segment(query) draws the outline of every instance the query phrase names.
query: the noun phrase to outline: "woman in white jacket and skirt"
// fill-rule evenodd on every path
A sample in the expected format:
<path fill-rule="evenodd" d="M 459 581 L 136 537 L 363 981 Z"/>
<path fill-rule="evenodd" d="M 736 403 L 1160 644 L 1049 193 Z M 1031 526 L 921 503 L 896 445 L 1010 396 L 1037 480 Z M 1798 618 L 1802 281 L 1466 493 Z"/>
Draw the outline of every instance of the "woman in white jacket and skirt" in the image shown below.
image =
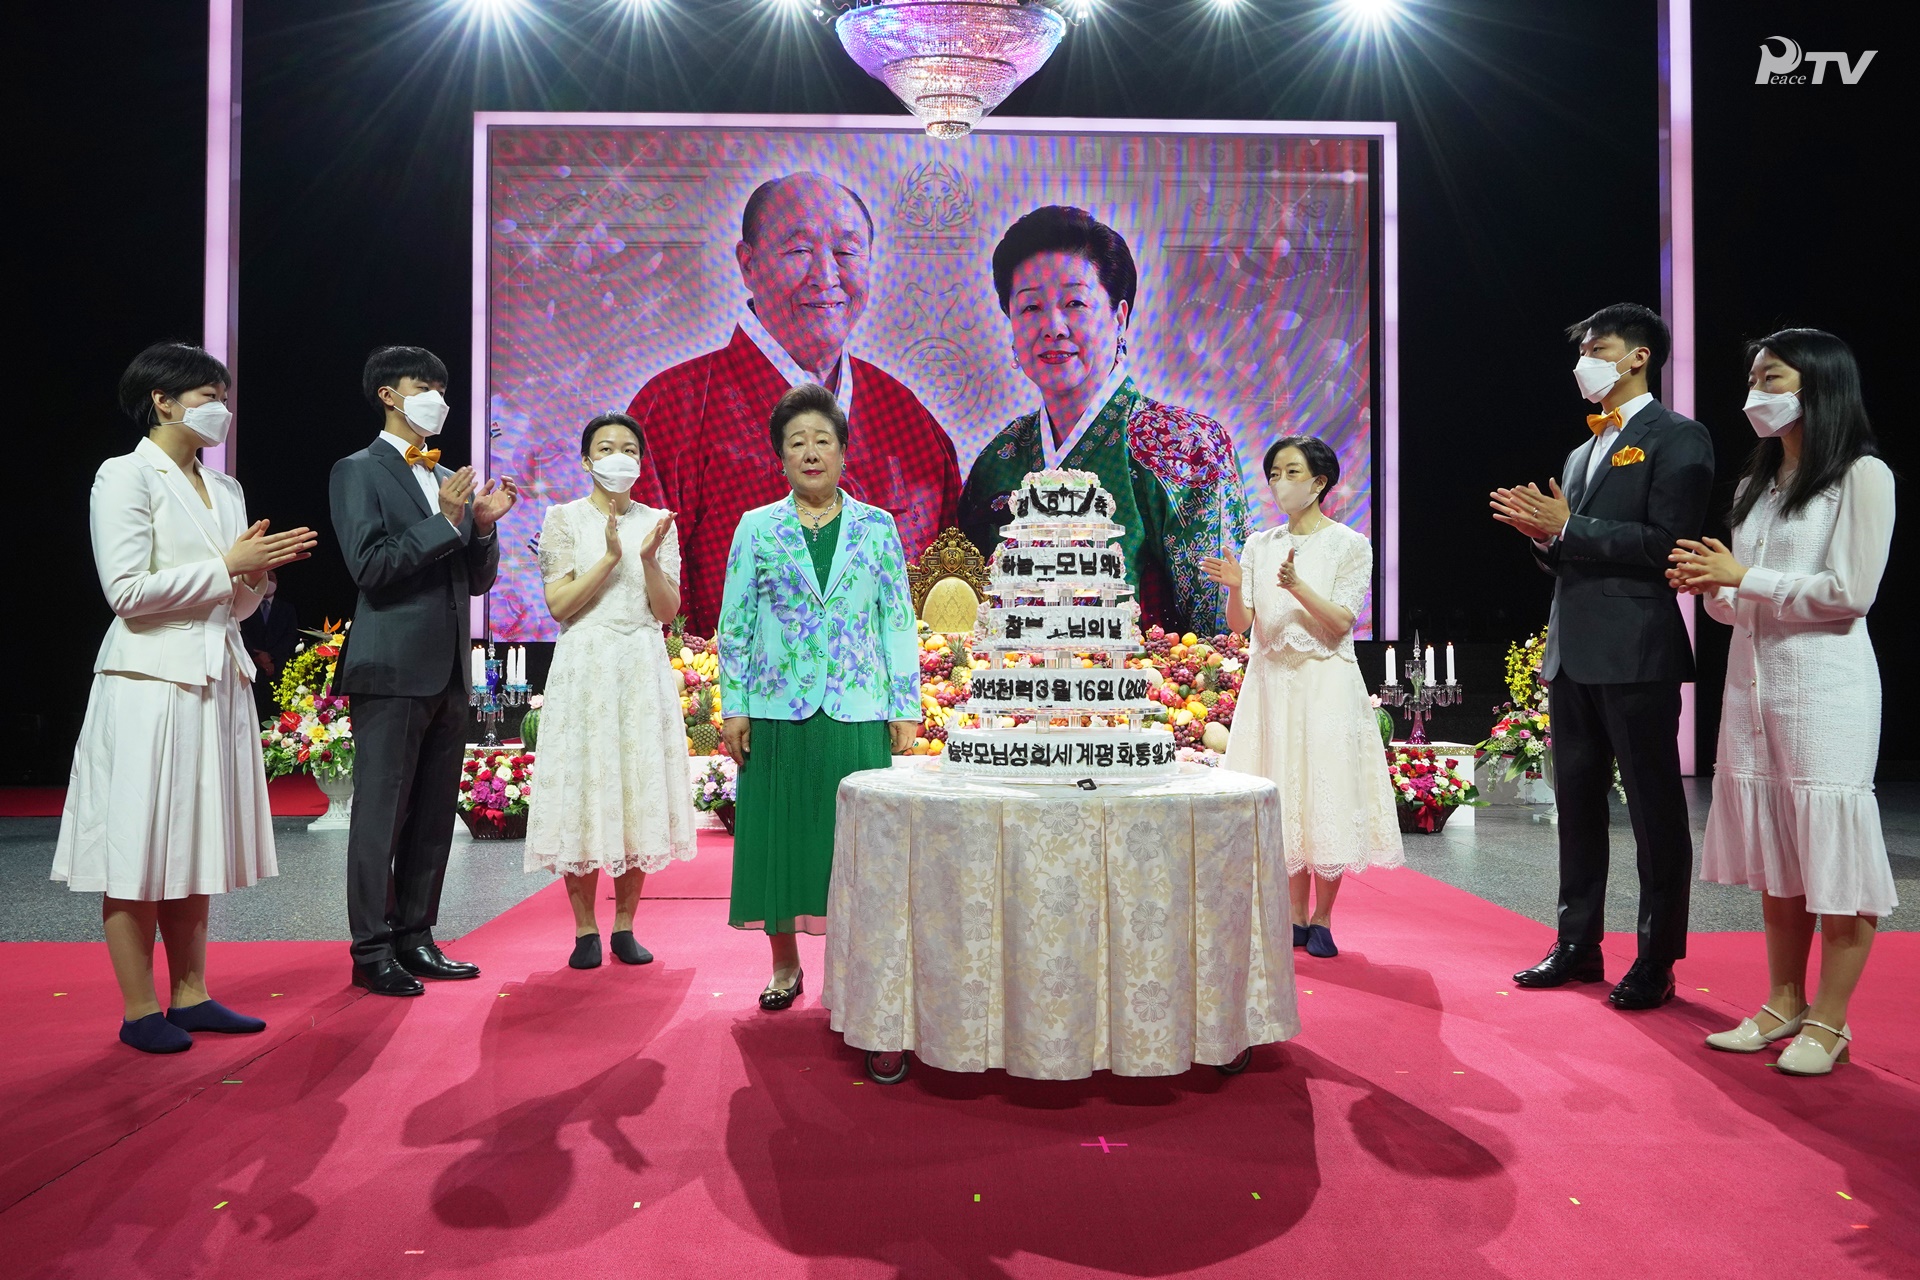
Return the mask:
<path fill-rule="evenodd" d="M 104 934 L 125 1004 L 120 1040 L 147 1053 L 189 1049 L 193 1033 L 262 1031 L 264 1022 L 233 1012 L 209 998 L 204 971 L 209 897 L 277 873 L 260 742 L 249 685 L 256 671 L 239 634 L 239 622 L 255 610 L 267 570 L 306 557 L 317 539 L 306 527 L 271 535 L 266 520 L 248 524 L 243 491 L 233 478 L 200 467 L 198 450 L 224 441 L 231 416 L 224 404 L 231 377 L 222 363 L 197 346 L 162 342 L 140 353 L 121 377 L 121 407 L 149 433 L 132 452 L 101 464 L 90 496 L 90 530 L 95 563 L 114 618 L 101 648 L 67 793 L 51 877 L 75 891 L 102 893 Z M 164 1015 L 156 998 L 152 958 L 156 928 L 167 950 L 172 1001 Z"/>
<path fill-rule="evenodd" d="M 1761 892 L 1771 991 L 1757 1012 L 1735 1028 L 1706 1037 L 1710 1048 L 1753 1053 L 1788 1040 L 1776 1066 L 1790 1075 L 1824 1075 L 1849 1056 L 1848 1004 L 1868 958 L 1878 920 L 1898 904 L 1873 787 L 1881 720 L 1881 684 L 1866 621 L 1888 559 L 1895 512 L 1893 474 L 1877 456 L 1853 353 L 1839 338 L 1816 329 L 1778 331 L 1751 347 L 1747 418 L 1761 438 L 1733 501 L 1731 549 L 1714 539 L 1678 543 L 1667 575 L 1678 589 L 1700 595 L 1710 616 L 1733 627 L 1702 873 L 1704 881 L 1747 885 Z M 1821 987 L 1810 1003 L 1805 977 L 1817 918 L 1822 946 Z"/>

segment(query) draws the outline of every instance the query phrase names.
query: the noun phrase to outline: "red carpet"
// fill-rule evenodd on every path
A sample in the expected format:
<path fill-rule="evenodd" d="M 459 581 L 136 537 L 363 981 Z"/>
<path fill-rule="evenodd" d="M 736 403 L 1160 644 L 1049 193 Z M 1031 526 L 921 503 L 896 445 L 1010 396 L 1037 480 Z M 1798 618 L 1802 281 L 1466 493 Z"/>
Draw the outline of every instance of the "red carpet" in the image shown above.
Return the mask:
<path fill-rule="evenodd" d="M 296 817 L 301 816 L 316 817 L 326 812 L 327 801 L 309 775 L 292 775 L 269 780 L 268 788 L 271 812 L 275 816 Z M 0 817 L 59 817 L 63 809 L 66 788 L 62 786 L 0 786 Z"/>
<path fill-rule="evenodd" d="M 1698 1040 L 1736 1017 L 1758 972 L 1758 937 L 1697 938 L 1682 1000 L 1646 1016 L 1612 1012 L 1601 989 L 1511 992 L 1505 975 L 1546 948 L 1547 929 L 1409 871 L 1359 878 L 1341 901 L 1342 957 L 1301 962 L 1303 1037 L 1259 1052 L 1246 1075 L 1049 1083 L 940 1073 L 919 1065 L 895 1088 L 870 1085 L 809 994 L 786 1015 L 751 1008 L 766 973 L 765 943 L 724 928 L 719 902 L 659 899 L 643 905 L 640 934 L 661 960 L 643 969 L 567 970 L 568 912 L 556 885 L 453 947 L 486 968 L 481 982 L 436 986 L 418 1001 L 352 1000 L 337 944 L 230 944 L 215 952 L 217 992 L 275 1020 L 265 1037 L 154 1062 L 110 1042 L 117 1003 L 98 947 L 7 944 L 0 1010 L 34 1039 L 0 1064 L 9 1118 L 0 1124 L 0 1227 L 10 1276 L 455 1276 L 1081 1277 L 1094 1276 L 1693 1277 L 1743 1274 L 1769 1258 L 1807 1276 L 1913 1275 L 1920 1266 L 1920 1072 L 1900 994 L 1920 982 L 1920 953 L 1905 934 L 1883 938 L 1855 1015 L 1861 1061 L 1820 1082 L 1779 1077 L 1762 1058 L 1712 1054 Z M 820 947 L 802 950 L 817 983 Z"/>

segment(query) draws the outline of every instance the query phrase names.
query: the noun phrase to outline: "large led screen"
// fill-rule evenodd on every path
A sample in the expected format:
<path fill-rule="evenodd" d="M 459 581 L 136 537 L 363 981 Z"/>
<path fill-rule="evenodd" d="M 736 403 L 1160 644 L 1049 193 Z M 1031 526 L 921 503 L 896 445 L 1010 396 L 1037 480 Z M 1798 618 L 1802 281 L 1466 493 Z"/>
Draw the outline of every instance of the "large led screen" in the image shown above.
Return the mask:
<path fill-rule="evenodd" d="M 480 116 L 476 160 L 476 266 L 490 473 L 515 475 L 523 487 L 487 619 L 498 640 L 553 639 L 533 546 L 546 507 L 586 495 L 580 430 L 595 413 L 629 410 L 644 423 L 649 455 L 636 497 L 679 512 L 684 605 L 696 632 L 712 626 L 727 548 L 740 512 L 787 493 L 765 426 L 774 399 L 800 377 L 828 384 L 852 419 L 845 488 L 894 514 L 910 557 L 949 524 L 990 541 L 1010 477 L 1029 465 L 1084 465 L 1128 499 L 1141 526 L 1142 605 L 1157 618 L 1214 631 L 1219 603 L 1196 564 L 1277 519 L 1261 468 L 1267 446 L 1284 435 L 1317 435 L 1336 449 L 1343 469 L 1328 512 L 1381 543 L 1375 488 L 1379 470 L 1380 138 L 1277 132 L 1274 125 L 999 121 L 961 141 L 930 140 L 909 120 Z M 1004 309 L 993 261 L 1019 261 Z M 1371 600 L 1357 634 L 1372 634 Z"/>

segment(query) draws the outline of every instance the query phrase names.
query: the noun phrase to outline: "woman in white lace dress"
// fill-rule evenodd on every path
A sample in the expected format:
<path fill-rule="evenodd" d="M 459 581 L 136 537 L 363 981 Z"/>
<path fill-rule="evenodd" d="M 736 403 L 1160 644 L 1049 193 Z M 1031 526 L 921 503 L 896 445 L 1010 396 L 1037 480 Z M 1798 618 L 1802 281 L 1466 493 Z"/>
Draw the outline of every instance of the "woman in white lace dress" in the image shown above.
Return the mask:
<path fill-rule="evenodd" d="M 1792 1075 L 1826 1074 L 1848 1055 L 1848 1003 L 1867 960 L 1879 919 L 1898 903 L 1873 788 L 1881 721 L 1881 682 L 1865 619 L 1887 563 L 1895 515 L 1894 477 L 1876 453 L 1853 353 L 1840 339 L 1818 330 L 1787 330 L 1766 337 L 1751 350 L 1748 418 L 1761 439 L 1734 499 L 1732 549 L 1713 539 L 1680 542 L 1668 575 L 1679 589 L 1700 594 L 1710 616 L 1733 627 L 1701 878 L 1761 890 L 1770 974 L 1770 997 L 1736 1028 L 1707 1037 L 1711 1048 L 1750 1053 L 1792 1038 L 1776 1065 Z M 1822 946 L 1821 987 L 1809 1005 L 1805 977 L 1817 917 Z"/>
<path fill-rule="evenodd" d="M 1322 958 L 1337 955 L 1329 923 L 1342 874 L 1371 866 L 1396 866 L 1404 860 L 1391 785 L 1369 695 L 1355 659 L 1351 631 L 1370 584 L 1373 554 L 1368 539 L 1323 513 L 1320 504 L 1341 473 L 1336 453 L 1316 437 L 1290 437 L 1269 448 L 1264 466 L 1287 525 L 1256 533 L 1237 560 L 1210 558 L 1201 565 L 1210 578 L 1228 587 L 1227 621 L 1237 632 L 1251 630 L 1252 642 L 1225 761 L 1226 768 L 1267 777 L 1278 786 L 1291 894 L 1294 945 Z"/>
<path fill-rule="evenodd" d="M 562 628 L 547 681 L 538 753 L 536 799 L 530 809 L 524 866 L 563 874 L 575 918 L 576 941 L 569 965 L 582 969 L 600 966 L 602 953 L 594 905 L 601 871 L 615 878 L 615 910 L 610 949 L 625 964 L 645 964 L 654 957 L 633 938 L 633 919 L 646 873 L 694 856 L 696 839 L 680 703 L 661 624 L 678 613 L 679 552 L 673 513 L 645 507 L 630 498 L 645 445 L 639 424 L 625 414 L 609 413 L 592 419 L 582 435 L 583 466 L 594 484 L 587 497 L 548 509 L 541 529 L 539 555 L 548 607 Z"/>

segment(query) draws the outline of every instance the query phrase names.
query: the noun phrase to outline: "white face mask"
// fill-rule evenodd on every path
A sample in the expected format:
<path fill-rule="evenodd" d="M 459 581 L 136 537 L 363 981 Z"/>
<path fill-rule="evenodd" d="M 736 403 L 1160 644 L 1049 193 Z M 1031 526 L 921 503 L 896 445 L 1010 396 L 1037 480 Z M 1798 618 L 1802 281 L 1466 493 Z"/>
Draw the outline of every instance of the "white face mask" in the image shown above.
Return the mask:
<path fill-rule="evenodd" d="M 1800 420 L 1802 408 L 1798 392 L 1786 393 L 1771 393 L 1755 389 L 1750 391 L 1744 406 L 1744 411 L 1755 433 L 1763 438 L 1780 435 Z"/>
<path fill-rule="evenodd" d="M 1290 516 L 1302 512 L 1313 503 L 1315 492 L 1313 478 L 1270 482 L 1270 488 L 1277 505 Z"/>
<path fill-rule="evenodd" d="M 441 393 L 435 390 L 403 397 L 401 404 L 402 413 L 410 424 L 422 437 L 429 438 L 439 434 L 449 413 L 450 409 Z"/>
<path fill-rule="evenodd" d="M 178 422 L 163 422 L 159 425 L 184 425 L 208 446 L 217 446 L 223 443 L 227 437 L 233 415 L 224 403 L 217 401 L 209 402 L 186 409 Z"/>
<path fill-rule="evenodd" d="M 637 481 L 641 469 L 638 460 L 625 453 L 615 453 L 596 459 L 591 463 L 590 470 L 596 482 L 607 492 L 616 494 L 627 493 Z"/>
<path fill-rule="evenodd" d="M 1619 362 L 1590 356 L 1580 356 L 1573 370 L 1576 382 L 1583 397 L 1592 403 L 1600 403 L 1608 392 L 1614 387 L 1623 375 L 1617 366 Z"/>

